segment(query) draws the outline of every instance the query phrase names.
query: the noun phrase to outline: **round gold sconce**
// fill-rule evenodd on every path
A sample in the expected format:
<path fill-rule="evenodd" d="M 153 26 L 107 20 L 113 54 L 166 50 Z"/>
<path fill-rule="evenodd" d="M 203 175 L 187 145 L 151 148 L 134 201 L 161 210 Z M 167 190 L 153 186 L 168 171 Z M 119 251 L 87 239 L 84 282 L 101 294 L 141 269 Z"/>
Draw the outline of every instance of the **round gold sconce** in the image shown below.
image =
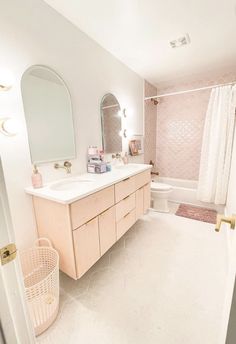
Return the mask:
<path fill-rule="evenodd" d="M 12 118 L 7 117 L 5 118 L 0 118 L 0 133 L 4 134 L 6 136 L 15 136 L 17 134 L 18 130 L 17 122 Z"/>
<path fill-rule="evenodd" d="M 7 91 L 12 87 L 10 85 L 8 86 L 0 84 L 0 89 L 1 93 L 3 91 Z"/>
<path fill-rule="evenodd" d="M 7 91 L 12 88 L 13 82 L 13 76 L 11 72 L 7 70 L 0 70 L 0 92 Z"/>

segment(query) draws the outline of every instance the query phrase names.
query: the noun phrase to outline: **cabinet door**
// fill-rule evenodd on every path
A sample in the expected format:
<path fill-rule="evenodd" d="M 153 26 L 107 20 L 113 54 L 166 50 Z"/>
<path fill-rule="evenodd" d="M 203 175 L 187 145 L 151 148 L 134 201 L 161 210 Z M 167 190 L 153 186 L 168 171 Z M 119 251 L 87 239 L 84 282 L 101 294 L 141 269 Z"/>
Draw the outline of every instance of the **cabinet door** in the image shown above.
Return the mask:
<path fill-rule="evenodd" d="M 125 215 L 135 208 L 135 193 L 132 194 L 128 196 L 124 199 L 118 203 L 116 205 L 116 222 L 117 222 L 122 219 Z"/>
<path fill-rule="evenodd" d="M 103 255 L 116 241 L 116 232 L 115 211 L 115 207 L 113 207 L 99 215 L 99 229 L 100 245 L 101 255 Z"/>
<path fill-rule="evenodd" d="M 120 239 L 130 228 L 135 222 L 135 209 L 133 209 L 130 213 L 126 214 L 117 224 L 117 239 Z"/>
<path fill-rule="evenodd" d="M 135 175 L 134 177 L 130 177 L 126 178 L 120 182 L 116 184 L 115 185 L 115 199 L 116 203 L 117 203 L 126 197 L 135 192 Z"/>
<path fill-rule="evenodd" d="M 98 217 L 96 217 L 73 232 L 74 240 L 74 248 L 76 261 L 77 271 L 77 278 L 81 277 L 100 257 L 99 233 L 98 224 Z"/>
<path fill-rule="evenodd" d="M 144 213 L 144 188 L 141 188 L 136 191 L 136 220 L 140 218 Z"/>
<path fill-rule="evenodd" d="M 143 187 L 144 197 L 143 195 L 144 205 L 144 212 L 145 214 L 150 207 L 150 183 L 149 183 Z"/>
<path fill-rule="evenodd" d="M 114 186 L 111 186 L 85 197 L 71 204 L 71 216 L 72 226 L 74 230 L 86 223 L 91 219 L 98 215 L 107 209 L 114 205 Z"/>
<path fill-rule="evenodd" d="M 142 172 L 136 175 L 135 178 L 135 182 L 136 190 L 142 187 L 151 181 L 151 175 L 150 170 L 149 170 Z"/>

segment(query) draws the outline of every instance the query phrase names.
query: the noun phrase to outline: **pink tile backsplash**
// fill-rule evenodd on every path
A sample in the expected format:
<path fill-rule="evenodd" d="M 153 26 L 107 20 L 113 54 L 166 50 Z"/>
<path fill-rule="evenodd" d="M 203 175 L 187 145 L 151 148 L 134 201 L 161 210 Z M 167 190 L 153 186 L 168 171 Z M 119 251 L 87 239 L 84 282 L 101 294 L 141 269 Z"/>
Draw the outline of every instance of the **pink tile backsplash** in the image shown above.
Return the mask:
<path fill-rule="evenodd" d="M 152 158 L 156 163 L 156 168 L 162 177 L 176 178 L 194 180 L 198 180 L 201 149 L 205 117 L 211 90 L 211 89 L 196 92 L 160 98 L 159 104 L 155 106 L 149 101 L 145 102 L 145 162 L 149 162 Z M 145 96 L 151 96 L 157 93 L 160 94 L 190 89 L 223 83 L 231 82 L 236 80 L 236 70 L 233 71 L 221 72 L 217 72 L 214 76 L 209 74 L 195 79 L 194 81 L 179 81 L 179 87 L 177 82 L 170 83 L 161 88 L 159 87 L 157 92 L 155 87 L 145 82 Z"/>

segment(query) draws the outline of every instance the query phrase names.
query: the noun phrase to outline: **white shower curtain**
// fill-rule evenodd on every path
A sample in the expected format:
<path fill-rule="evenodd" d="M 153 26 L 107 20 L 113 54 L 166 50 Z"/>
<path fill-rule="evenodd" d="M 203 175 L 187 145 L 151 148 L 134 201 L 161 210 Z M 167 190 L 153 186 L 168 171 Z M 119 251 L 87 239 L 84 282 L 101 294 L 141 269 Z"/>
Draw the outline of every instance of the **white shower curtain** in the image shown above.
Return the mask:
<path fill-rule="evenodd" d="M 227 195 L 230 168 L 232 151 L 234 134 L 235 120 L 236 96 L 236 86 L 229 85 L 212 89 L 207 111 L 205 122 L 201 155 L 198 189 L 198 200 L 205 202 L 211 202 L 217 204 L 225 204 Z"/>

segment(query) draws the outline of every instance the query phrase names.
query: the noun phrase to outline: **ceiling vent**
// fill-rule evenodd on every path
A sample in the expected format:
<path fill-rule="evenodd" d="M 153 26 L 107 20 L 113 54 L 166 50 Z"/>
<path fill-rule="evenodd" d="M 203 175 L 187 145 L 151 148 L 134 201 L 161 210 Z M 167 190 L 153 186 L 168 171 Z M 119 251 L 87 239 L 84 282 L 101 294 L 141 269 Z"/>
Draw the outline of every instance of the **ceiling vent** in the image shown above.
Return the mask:
<path fill-rule="evenodd" d="M 188 34 L 185 34 L 185 35 L 174 40 L 170 41 L 170 46 L 173 48 L 177 48 L 190 44 L 190 38 Z"/>

